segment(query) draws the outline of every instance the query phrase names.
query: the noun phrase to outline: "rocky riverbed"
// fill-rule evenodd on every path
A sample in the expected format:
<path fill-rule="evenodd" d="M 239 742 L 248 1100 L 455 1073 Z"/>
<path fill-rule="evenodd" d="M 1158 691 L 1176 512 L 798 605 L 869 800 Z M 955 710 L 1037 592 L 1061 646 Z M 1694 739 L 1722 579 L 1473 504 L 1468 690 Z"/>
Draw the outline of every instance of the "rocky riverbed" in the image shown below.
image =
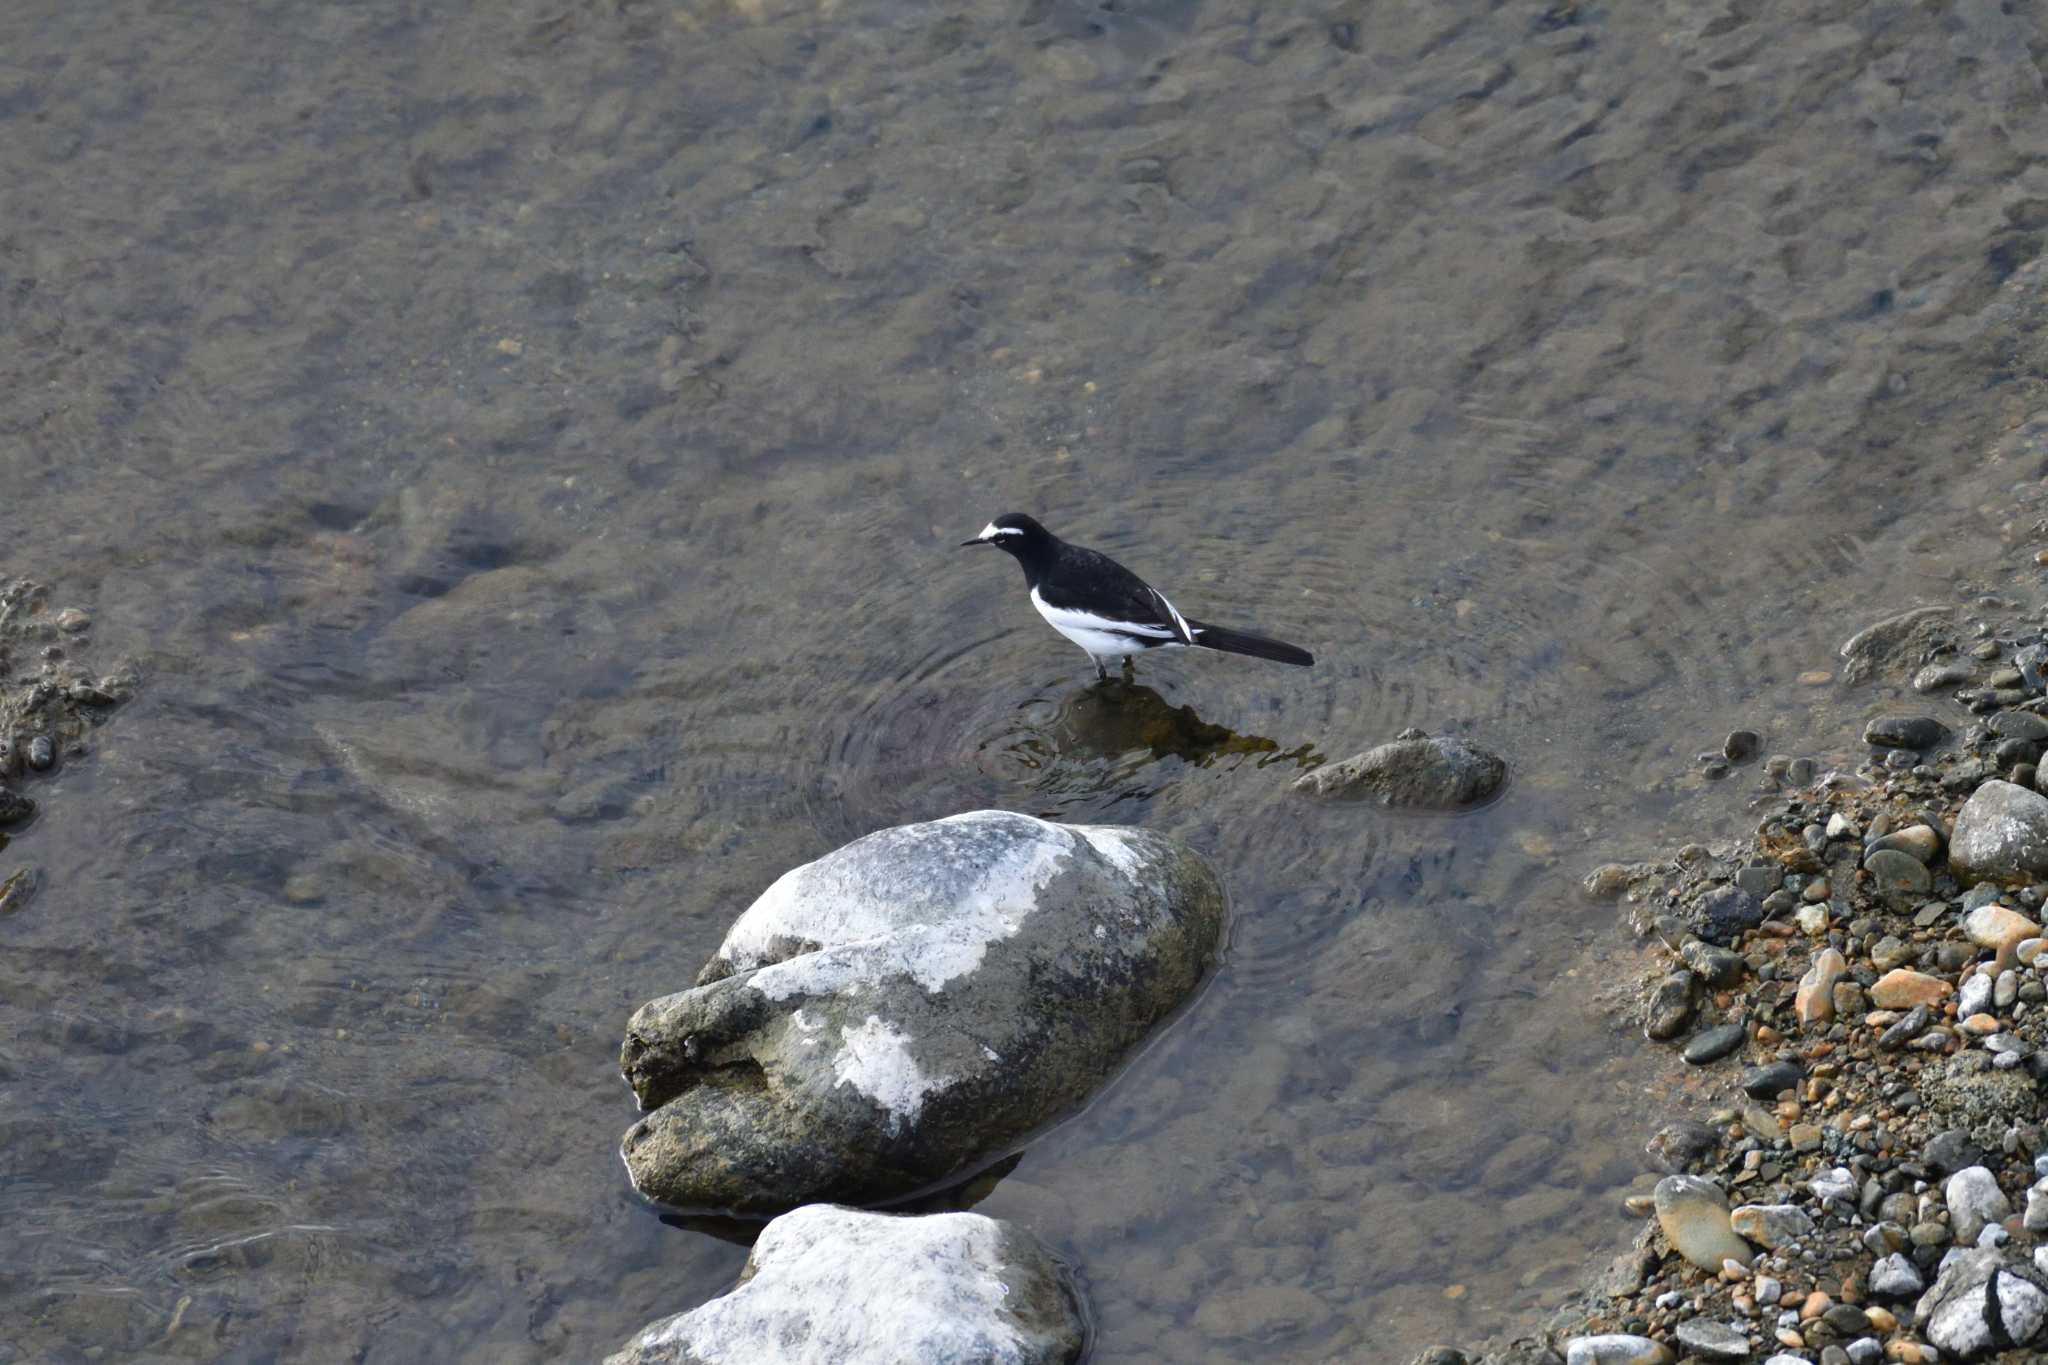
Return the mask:
<path fill-rule="evenodd" d="M 1664 861 L 1599 866 L 1585 880 L 1589 895 L 1617 900 L 1658 961 L 1635 998 L 1634 1022 L 1673 1058 L 1674 1117 L 1647 1144 L 1646 1189 L 1626 1200 L 1626 1212 L 1645 1221 L 1632 1246 L 1560 1309 L 1541 1334 L 1480 1355 L 1437 1347 L 1417 1365 L 1609 1365 L 1690 1359 L 1838 1365 L 1947 1360 L 2037 1361 L 2048 1357 L 2048 1155 L 2040 1087 L 2048 1072 L 2048 804 L 2041 762 L 2048 736 L 2047 617 L 1992 598 L 1971 612 L 1925 609 L 1893 617 L 1851 637 L 1839 666 L 1846 682 L 1892 682 L 1897 702 L 1869 715 L 1862 762 L 1830 767 L 1792 753 L 1764 754 L 1757 735 L 1739 731 L 1700 762 L 1707 777 L 1756 774 L 1755 833 L 1727 848 L 1688 843 Z"/>
<path fill-rule="evenodd" d="M 87 754 L 87 734 L 134 690 L 134 675 L 124 671 L 107 677 L 91 671 L 80 660 L 90 644 L 91 614 L 75 606 L 56 607 L 46 586 L 24 578 L 0 582 L 0 851 L 33 821 L 39 806 L 31 785 L 55 775 L 63 765 Z M 20 910 L 37 888 L 39 875 L 33 864 L 0 865 L 0 915 Z"/>

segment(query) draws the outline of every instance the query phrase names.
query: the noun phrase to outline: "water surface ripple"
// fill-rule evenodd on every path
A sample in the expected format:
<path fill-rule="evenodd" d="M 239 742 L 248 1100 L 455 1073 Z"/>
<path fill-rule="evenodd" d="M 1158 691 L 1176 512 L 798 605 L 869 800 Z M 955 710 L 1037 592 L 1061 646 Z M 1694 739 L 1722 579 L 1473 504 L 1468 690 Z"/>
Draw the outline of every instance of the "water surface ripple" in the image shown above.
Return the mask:
<path fill-rule="evenodd" d="M 1991 589 L 2038 504 L 2039 267 L 2048 212 L 2041 25 L 2025 5 L 1414 0 L 1273 10 L 1201 0 L 906 5 L 897 0 L 212 6 L 17 0 L 0 19 L 0 566 L 93 613 L 91 658 L 134 661 L 144 685 L 83 758 L 33 785 L 46 813 L 0 855 L 41 869 L 43 890 L 0 933 L 0 1360 L 583 1361 L 731 1283 L 746 1231 L 667 1223 L 629 1197 L 613 1148 L 633 1116 L 613 1055 L 630 1010 L 689 981 L 734 914 L 785 868 L 878 826 L 985 805 L 1150 826 L 1192 841 L 1223 870 L 1237 913 L 1231 955 L 1202 1001 L 1091 1108 L 964 1196 L 1033 1227 L 1086 1274 L 1104 1362 L 1377 1359 L 1527 1326 L 1630 1231 L 1615 1212 L 1665 1097 L 1612 1009 L 1636 959 L 1574 885 L 1587 864 L 1741 830 L 1750 777 L 1702 782 L 1693 755 L 1748 724 L 1775 750 L 1842 743 L 1881 693 L 1800 683 L 1851 629 L 1893 608 Z M 1229 658 L 1146 660 L 1133 687 L 1107 686 L 1030 612 L 1014 568 L 952 547 L 1006 509 L 1117 555 L 1202 617 L 1302 641 L 1321 661 L 1311 673 Z M 1292 776 L 1416 724 L 1476 736 L 1514 764 L 1509 798 L 1456 821 L 1296 802 Z"/>

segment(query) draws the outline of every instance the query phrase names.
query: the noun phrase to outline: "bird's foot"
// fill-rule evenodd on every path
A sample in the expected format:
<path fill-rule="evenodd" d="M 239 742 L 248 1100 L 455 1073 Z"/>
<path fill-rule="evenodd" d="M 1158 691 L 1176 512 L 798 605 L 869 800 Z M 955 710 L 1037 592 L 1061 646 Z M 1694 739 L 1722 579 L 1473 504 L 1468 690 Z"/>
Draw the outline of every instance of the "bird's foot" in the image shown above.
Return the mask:
<path fill-rule="evenodd" d="M 1121 673 L 1122 680 L 1128 683 L 1135 681 L 1135 669 L 1132 657 L 1127 655 L 1123 657 Z"/>

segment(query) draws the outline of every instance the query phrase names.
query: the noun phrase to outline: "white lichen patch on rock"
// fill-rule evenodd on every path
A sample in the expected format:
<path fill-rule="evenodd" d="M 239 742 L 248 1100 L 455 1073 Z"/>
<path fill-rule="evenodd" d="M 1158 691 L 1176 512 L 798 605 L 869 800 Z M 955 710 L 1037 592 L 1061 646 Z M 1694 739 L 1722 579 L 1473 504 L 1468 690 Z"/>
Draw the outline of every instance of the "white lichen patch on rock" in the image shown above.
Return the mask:
<path fill-rule="evenodd" d="M 1038 894 L 1074 854 L 1074 833 L 1069 828 L 1009 812 L 982 810 L 878 832 L 779 877 L 730 928 L 717 956 L 739 971 L 816 956 L 816 952 L 790 956 L 794 944 L 849 949 L 872 944 L 890 944 L 903 970 L 933 992 L 979 965 L 989 943 L 1012 936 L 1036 906 Z M 1023 827 L 1039 837 L 1010 842 L 995 859 L 979 864 L 964 857 L 985 830 Z M 870 842 L 892 845 L 906 871 L 896 876 L 866 856 Z M 956 876 L 942 879 L 929 876 L 931 858 L 955 860 Z M 862 965 L 872 969 L 885 964 L 871 959 Z"/>
<path fill-rule="evenodd" d="M 844 1045 L 833 1058 L 832 1067 L 838 1083 L 848 1085 L 888 1110 L 891 1131 L 899 1131 L 903 1122 L 917 1118 L 928 1094 L 951 1085 L 951 1077 L 928 1077 L 909 1051 L 909 1039 L 872 1014 L 860 1026 L 841 1029 Z"/>

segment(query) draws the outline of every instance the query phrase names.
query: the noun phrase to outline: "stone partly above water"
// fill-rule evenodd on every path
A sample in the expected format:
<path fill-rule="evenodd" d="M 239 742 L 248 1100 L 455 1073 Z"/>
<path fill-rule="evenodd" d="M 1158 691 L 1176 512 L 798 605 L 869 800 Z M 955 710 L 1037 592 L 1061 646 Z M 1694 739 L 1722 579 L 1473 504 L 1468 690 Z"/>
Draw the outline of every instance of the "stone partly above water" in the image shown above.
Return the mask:
<path fill-rule="evenodd" d="M 1457 737 L 1432 737 L 1412 728 L 1391 741 L 1342 761 L 1324 765 L 1302 776 L 1294 784 L 1295 789 L 1316 796 L 1372 799 L 1385 806 L 1451 811 L 1481 805 L 1499 792 L 1508 771 L 1503 759 Z"/>
<path fill-rule="evenodd" d="M 896 1216 L 814 1204 L 776 1218 L 760 1234 L 735 1289 L 700 1306 L 646 1327 L 605 1365 L 796 1365 L 800 1362 L 873 1365 L 915 1360 L 923 1365 L 1070 1365 L 1081 1358 L 1085 1340 L 1084 1320 L 1070 1276 L 1045 1248 L 1019 1226 L 971 1213 Z"/>
<path fill-rule="evenodd" d="M 1083 1103 L 1203 980 L 1222 942 L 1226 900 L 1216 878 L 1196 855 L 1170 839 L 1138 829 L 1060 825 L 1009 812 L 983 811 L 876 832 L 782 876 L 735 923 L 694 988 L 647 1003 L 630 1020 L 620 1063 L 647 1116 L 626 1133 L 621 1152 L 636 1189 L 671 1206 L 768 1214 L 822 1198 L 873 1203 L 969 1172 Z"/>
<path fill-rule="evenodd" d="M 1950 868 L 1966 884 L 1986 880 L 2002 882 L 2037 879 L 2048 874 L 2048 797 L 2009 782 L 1991 779 L 1978 787 L 1957 815 L 1950 839 Z"/>
<path fill-rule="evenodd" d="M 1651 1339 L 1639 1336 L 1611 1333 L 1574 1339 L 1567 1346 L 1566 1365 L 1671 1365 L 1675 1358 L 1669 1348 Z"/>
<path fill-rule="evenodd" d="M 1671 1247 L 1693 1265 L 1717 1274 L 1730 1259 L 1748 1267 L 1755 1253 L 1733 1230 L 1727 1197 L 1719 1186 L 1708 1179 L 1687 1175 L 1671 1175 L 1660 1181 L 1654 1189 L 1654 1206 L 1658 1223 Z"/>

